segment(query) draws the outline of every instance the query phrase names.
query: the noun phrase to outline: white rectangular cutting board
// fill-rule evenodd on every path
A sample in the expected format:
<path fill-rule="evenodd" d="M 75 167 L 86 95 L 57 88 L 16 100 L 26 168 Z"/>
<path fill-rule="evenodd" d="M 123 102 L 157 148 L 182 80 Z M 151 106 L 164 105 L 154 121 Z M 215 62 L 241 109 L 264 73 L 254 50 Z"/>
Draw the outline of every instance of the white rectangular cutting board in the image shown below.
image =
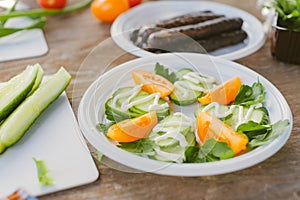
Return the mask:
<path fill-rule="evenodd" d="M 0 157 L 0 198 L 7 196 L 19 188 L 26 190 L 30 194 L 36 196 L 58 191 L 93 182 L 97 179 L 99 174 L 78 126 L 77 122 L 67 97 L 64 93 L 44 111 L 31 127 L 20 141 L 5 151 Z M 44 161 L 49 170 L 49 174 L 56 183 L 52 186 L 40 186 L 38 180 L 36 166 L 33 157 Z"/>
<path fill-rule="evenodd" d="M 8 61 L 12 60 L 30 58 L 38 56 L 42 56 L 48 52 L 48 48 L 42 29 L 31 29 L 33 30 L 28 30 L 15 33 L 4 37 L 0 37 L 0 62 Z M 24 27 L 32 23 L 32 19 L 25 17 L 21 17 L 19 18 L 15 18 L 9 19 L 5 25 L 5 27 Z M 13 0 L 0 0 L 0 7 L 11 7 L 13 4 Z M 27 7 L 25 4 L 20 2 L 17 7 L 17 9 L 23 9 Z"/>

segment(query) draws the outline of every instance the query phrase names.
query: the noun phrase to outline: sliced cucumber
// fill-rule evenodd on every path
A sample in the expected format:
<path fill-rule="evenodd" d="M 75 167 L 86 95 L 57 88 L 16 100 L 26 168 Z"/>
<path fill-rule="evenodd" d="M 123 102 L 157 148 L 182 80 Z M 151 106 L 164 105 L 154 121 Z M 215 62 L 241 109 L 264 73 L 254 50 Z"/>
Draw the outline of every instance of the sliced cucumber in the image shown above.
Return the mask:
<path fill-rule="evenodd" d="M 192 121 L 188 121 L 187 118 L 184 117 L 182 113 L 178 114 L 175 113 L 168 116 L 159 123 L 162 127 L 163 128 L 172 128 L 177 130 L 184 135 L 186 135 L 188 131 L 193 131 L 192 126 Z"/>
<path fill-rule="evenodd" d="M 183 76 L 191 72 L 195 72 L 191 69 L 187 68 L 182 68 L 184 69 L 180 69 L 177 73 L 177 77 L 179 77 L 179 80 L 174 83 L 174 89 L 172 93 L 170 94 L 170 98 L 175 104 L 183 106 L 184 105 L 189 105 L 195 103 L 199 97 L 205 95 L 206 90 L 211 90 L 214 86 L 213 82 L 204 82 L 203 78 L 205 78 L 206 77 L 198 73 L 192 73 L 191 75 L 192 77 L 187 76 Z"/>
<path fill-rule="evenodd" d="M 157 142 L 157 145 L 161 147 L 162 148 L 170 148 L 175 147 L 179 145 L 179 141 L 172 138 L 167 138 L 163 140 Z"/>
<path fill-rule="evenodd" d="M 225 123 L 234 129 L 236 129 L 238 124 L 242 122 L 242 123 L 246 123 L 250 121 L 252 121 L 260 124 L 264 124 L 268 123 L 269 119 L 267 111 L 266 113 L 262 108 L 254 108 L 250 115 L 246 118 L 247 113 L 248 113 L 250 108 L 246 107 L 242 107 L 242 112 L 240 116 L 240 110 L 238 105 L 231 105 L 235 107 L 234 108 L 230 114 L 229 109 L 230 111 L 230 106 L 222 105 L 218 105 L 218 112 L 220 115 L 224 115 L 227 111 L 228 115 L 221 118 L 215 115 L 215 107 L 212 107 L 205 112 L 207 112 L 213 116 L 220 118 Z M 200 111 L 201 113 L 203 110 L 207 105 L 202 105 L 195 110 L 194 114 L 195 114 L 196 117 Z M 242 119 L 238 118 L 242 117 Z"/>
<path fill-rule="evenodd" d="M 219 113 L 222 114 L 223 114 L 229 110 L 229 106 L 219 104 Z M 195 117 L 197 117 L 197 115 L 201 112 L 203 112 L 203 109 L 208 105 L 202 105 L 198 107 L 194 112 Z M 205 112 L 209 112 L 208 113 L 214 116 L 214 113 L 215 107 L 213 107 L 209 109 Z"/>
<path fill-rule="evenodd" d="M 266 113 L 259 109 L 254 109 L 252 113 L 251 114 L 248 119 L 244 120 L 243 123 L 246 123 L 250 121 L 257 122 L 255 123 L 261 124 L 263 123 L 266 115 Z M 239 111 L 238 107 L 236 107 L 233 112 L 233 114 L 228 117 L 225 118 L 224 122 L 230 126 L 231 127 L 235 129 L 238 124 L 239 120 Z M 244 117 L 249 110 L 249 108 L 244 108 L 243 111 L 243 115 Z"/>
<path fill-rule="evenodd" d="M 192 120 L 181 113 L 175 113 L 167 117 L 157 124 L 155 128 L 150 132 L 149 136 L 149 140 L 153 141 L 155 145 L 154 149 L 155 153 L 151 158 L 162 161 L 175 162 L 184 162 L 184 152 L 186 147 L 195 145 L 196 138 L 195 138 Z"/>
<path fill-rule="evenodd" d="M 112 104 L 112 100 L 111 98 L 107 100 L 105 104 L 106 114 L 110 113 L 111 114 L 113 113 L 117 115 L 124 116 L 126 118 L 132 118 L 140 116 L 138 113 L 132 112 L 130 110 L 128 111 L 122 111 L 120 107 L 120 106 L 116 105 L 118 106 L 113 106 Z"/>
<path fill-rule="evenodd" d="M 193 72 L 193 70 L 189 68 L 183 68 L 179 70 L 178 71 L 176 74 L 179 79 L 182 79 L 184 75 L 190 72 Z"/>
<path fill-rule="evenodd" d="M 148 101 L 141 104 L 136 105 L 130 108 L 130 111 L 132 111 L 136 113 L 139 113 L 144 114 L 149 112 L 150 110 L 151 112 L 150 105 L 153 103 L 154 97 Z M 162 119 L 169 115 L 169 107 L 165 107 L 167 108 L 158 109 L 160 110 L 155 110 L 158 118 L 161 119 Z M 150 94 L 145 95 L 144 93 L 140 94 L 131 100 L 134 101 L 143 98 L 147 97 Z M 159 105 L 162 105 L 166 103 L 166 101 L 160 98 L 158 102 Z"/>
<path fill-rule="evenodd" d="M 21 139 L 22 137 L 42 112 L 55 100 L 56 100 L 65 89 L 71 81 L 71 77 L 69 73 L 62 67 L 57 73 L 53 75 L 43 83 L 41 85 L 34 93 L 23 101 L 10 115 L 3 123 L 0 128 L 0 154 L 7 148 L 11 146 Z"/>
<path fill-rule="evenodd" d="M 39 68 L 38 69 L 38 70 L 35 82 L 31 90 L 27 95 L 28 96 L 29 96 L 38 88 L 42 81 L 44 76 L 44 71 L 41 66 L 40 64 L 35 64 L 35 67 Z"/>
<path fill-rule="evenodd" d="M 199 97 L 203 96 L 204 94 L 203 92 L 192 90 L 187 88 L 186 87 L 184 92 L 187 94 L 185 94 L 180 90 L 176 87 L 175 87 L 173 91 L 170 95 L 170 98 L 175 104 L 180 105 L 189 105 L 195 103 Z M 186 81 L 181 81 L 184 82 L 188 82 Z"/>
<path fill-rule="evenodd" d="M 31 91 L 36 79 L 38 71 L 38 66 L 28 66 L 23 72 L 9 80 L 0 90 L 0 121 L 1 121 L 7 117 L 26 97 L 30 91 Z"/>
<path fill-rule="evenodd" d="M 135 87 L 122 87 L 124 88 L 120 88 L 113 93 L 112 98 L 108 99 L 105 104 L 105 111 L 108 120 L 115 121 L 131 118 L 134 118 L 142 115 L 147 113 L 151 111 L 151 107 L 150 105 L 154 103 L 153 102 L 155 98 L 154 97 L 147 101 L 142 103 L 137 104 L 132 106 L 126 110 L 122 109 L 122 106 L 123 102 L 128 101 L 128 99 L 132 94 L 130 91 Z M 169 110 L 169 106 L 158 110 L 156 110 L 157 118 L 162 119 L 169 115 L 170 111 Z M 146 92 L 141 90 L 127 103 L 130 103 L 136 101 L 149 96 L 149 95 L 151 95 Z M 166 104 L 167 102 L 161 98 L 157 101 L 159 105 Z M 122 97 L 114 100 L 116 100 L 116 101 L 113 106 L 113 101 L 118 95 Z"/>

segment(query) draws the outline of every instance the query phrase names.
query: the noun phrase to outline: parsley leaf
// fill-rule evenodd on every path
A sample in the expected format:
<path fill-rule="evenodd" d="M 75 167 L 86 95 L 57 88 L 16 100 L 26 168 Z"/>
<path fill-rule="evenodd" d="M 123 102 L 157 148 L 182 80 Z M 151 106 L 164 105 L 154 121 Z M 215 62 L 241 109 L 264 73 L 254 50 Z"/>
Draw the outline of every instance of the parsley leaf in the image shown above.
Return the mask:
<path fill-rule="evenodd" d="M 155 69 L 155 73 L 161 76 L 162 76 L 167 79 L 171 82 L 173 83 L 178 80 L 176 73 L 172 72 L 169 72 L 169 69 L 166 68 L 162 65 L 160 63 L 156 63 Z"/>

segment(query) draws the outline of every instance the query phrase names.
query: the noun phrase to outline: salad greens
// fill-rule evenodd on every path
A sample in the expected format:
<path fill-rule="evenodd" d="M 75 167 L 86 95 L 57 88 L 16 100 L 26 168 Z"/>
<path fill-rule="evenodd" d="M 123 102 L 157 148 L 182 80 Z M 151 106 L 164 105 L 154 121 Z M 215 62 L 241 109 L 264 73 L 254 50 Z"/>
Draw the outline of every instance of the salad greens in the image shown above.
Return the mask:
<path fill-rule="evenodd" d="M 134 142 L 125 143 L 121 143 L 120 145 L 120 148 L 129 152 L 131 152 L 140 155 L 151 155 L 153 154 L 154 142 L 151 140 L 146 139 L 142 139 Z"/>
<path fill-rule="evenodd" d="M 43 160 L 39 160 L 35 158 L 33 158 L 33 159 L 35 163 L 36 164 L 38 177 L 39 183 L 42 186 L 47 186 L 54 185 L 54 183 L 53 179 L 49 176 L 48 171 L 48 169 L 44 161 Z"/>
<path fill-rule="evenodd" d="M 286 28 L 290 30 L 296 31 L 300 31 L 300 0 L 272 0 L 270 4 L 269 2 L 266 6 L 267 7 L 276 9 L 275 10 L 278 14 L 278 18 L 277 25 Z"/>
<path fill-rule="evenodd" d="M 169 69 L 164 67 L 164 66 L 159 63 L 156 63 L 155 70 L 154 68 L 155 73 L 169 80 L 170 82 L 175 83 L 178 79 L 177 75 L 175 75 L 177 74 L 173 72 L 169 72 Z"/>
<path fill-rule="evenodd" d="M 107 133 L 107 132 L 109 128 L 110 127 L 117 122 L 114 121 L 112 122 L 111 122 L 104 124 L 100 123 L 96 125 L 96 127 L 100 132 Z"/>
<path fill-rule="evenodd" d="M 180 112 L 176 112 L 163 117 L 154 127 L 150 132 L 147 138 L 139 139 L 133 142 L 119 142 L 117 147 L 140 156 L 161 161 L 183 163 L 195 163 L 210 162 L 228 159 L 240 154 L 235 154 L 229 143 L 212 138 L 208 139 L 202 144 L 196 143 L 196 131 L 192 119 Z M 264 104 L 266 93 L 265 89 L 259 80 L 250 86 L 246 85 L 242 85 L 232 104 L 226 105 L 222 105 L 216 102 L 206 105 L 200 105 L 195 111 L 195 117 L 201 112 L 207 112 L 212 116 L 220 120 L 238 134 L 242 134 L 248 137 L 247 151 L 268 143 L 280 135 L 290 124 L 289 120 L 280 120 L 273 124 L 270 123 L 269 114 Z M 170 71 L 158 62 L 155 67 L 155 72 L 173 82 L 179 81 L 183 71 L 195 73 L 186 67 L 176 72 L 168 72 Z M 109 122 L 106 124 L 98 124 L 97 129 L 101 132 L 106 133 L 110 126 L 118 122 L 108 117 Z M 110 114 L 112 108 L 106 105 L 106 113 Z"/>
<path fill-rule="evenodd" d="M 288 120 L 282 120 L 277 122 L 272 125 L 263 125 L 255 124 L 254 122 L 250 122 L 246 124 L 242 124 L 238 129 L 238 131 L 243 133 L 247 135 L 248 137 L 252 137 L 248 144 L 249 148 L 253 148 L 264 145 L 277 137 L 283 132 L 290 123 Z"/>
<path fill-rule="evenodd" d="M 186 159 L 186 163 L 197 163 L 210 162 L 222 160 L 231 158 L 235 155 L 234 154 L 233 150 L 229 147 L 227 143 L 218 141 L 216 139 L 212 138 L 206 141 L 202 146 L 191 146 L 186 149 L 185 154 Z"/>
<path fill-rule="evenodd" d="M 101 160 L 102 160 L 104 155 L 99 151 L 97 151 L 97 160 L 101 162 Z"/>
<path fill-rule="evenodd" d="M 234 101 L 234 104 L 241 105 L 249 106 L 252 105 L 263 103 L 263 102 L 265 98 L 265 91 L 261 83 L 259 81 L 254 83 L 253 84 L 251 87 L 247 85 L 242 85 L 239 92 Z"/>

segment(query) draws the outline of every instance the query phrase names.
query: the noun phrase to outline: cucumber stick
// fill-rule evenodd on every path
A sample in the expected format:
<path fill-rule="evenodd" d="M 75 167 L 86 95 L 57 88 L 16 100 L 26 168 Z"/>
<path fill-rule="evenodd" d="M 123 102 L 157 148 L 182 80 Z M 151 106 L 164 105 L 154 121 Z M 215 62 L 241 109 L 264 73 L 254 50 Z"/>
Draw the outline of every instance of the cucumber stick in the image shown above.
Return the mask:
<path fill-rule="evenodd" d="M 35 64 L 35 65 L 38 69 L 37 75 L 33 86 L 31 90 L 27 95 L 28 96 L 29 96 L 38 88 L 42 81 L 44 76 L 44 71 L 40 65 L 41 64 Z"/>
<path fill-rule="evenodd" d="M 39 66 L 37 65 L 33 65 L 35 66 L 28 66 L 23 72 L 16 76 L 11 79 L 7 82 L 5 84 L 0 90 L 0 121 L 4 120 L 26 97 L 30 91 L 31 91 L 36 79 L 39 70 Z"/>
<path fill-rule="evenodd" d="M 62 67 L 57 73 L 48 78 L 45 82 L 41 84 L 35 92 L 24 100 L 9 116 L 2 124 L 0 128 L 0 153 L 2 153 L 5 149 L 14 144 L 19 140 L 20 140 L 25 133 L 44 110 L 55 100 L 56 100 L 65 89 L 71 81 L 71 77 L 69 73 Z"/>

